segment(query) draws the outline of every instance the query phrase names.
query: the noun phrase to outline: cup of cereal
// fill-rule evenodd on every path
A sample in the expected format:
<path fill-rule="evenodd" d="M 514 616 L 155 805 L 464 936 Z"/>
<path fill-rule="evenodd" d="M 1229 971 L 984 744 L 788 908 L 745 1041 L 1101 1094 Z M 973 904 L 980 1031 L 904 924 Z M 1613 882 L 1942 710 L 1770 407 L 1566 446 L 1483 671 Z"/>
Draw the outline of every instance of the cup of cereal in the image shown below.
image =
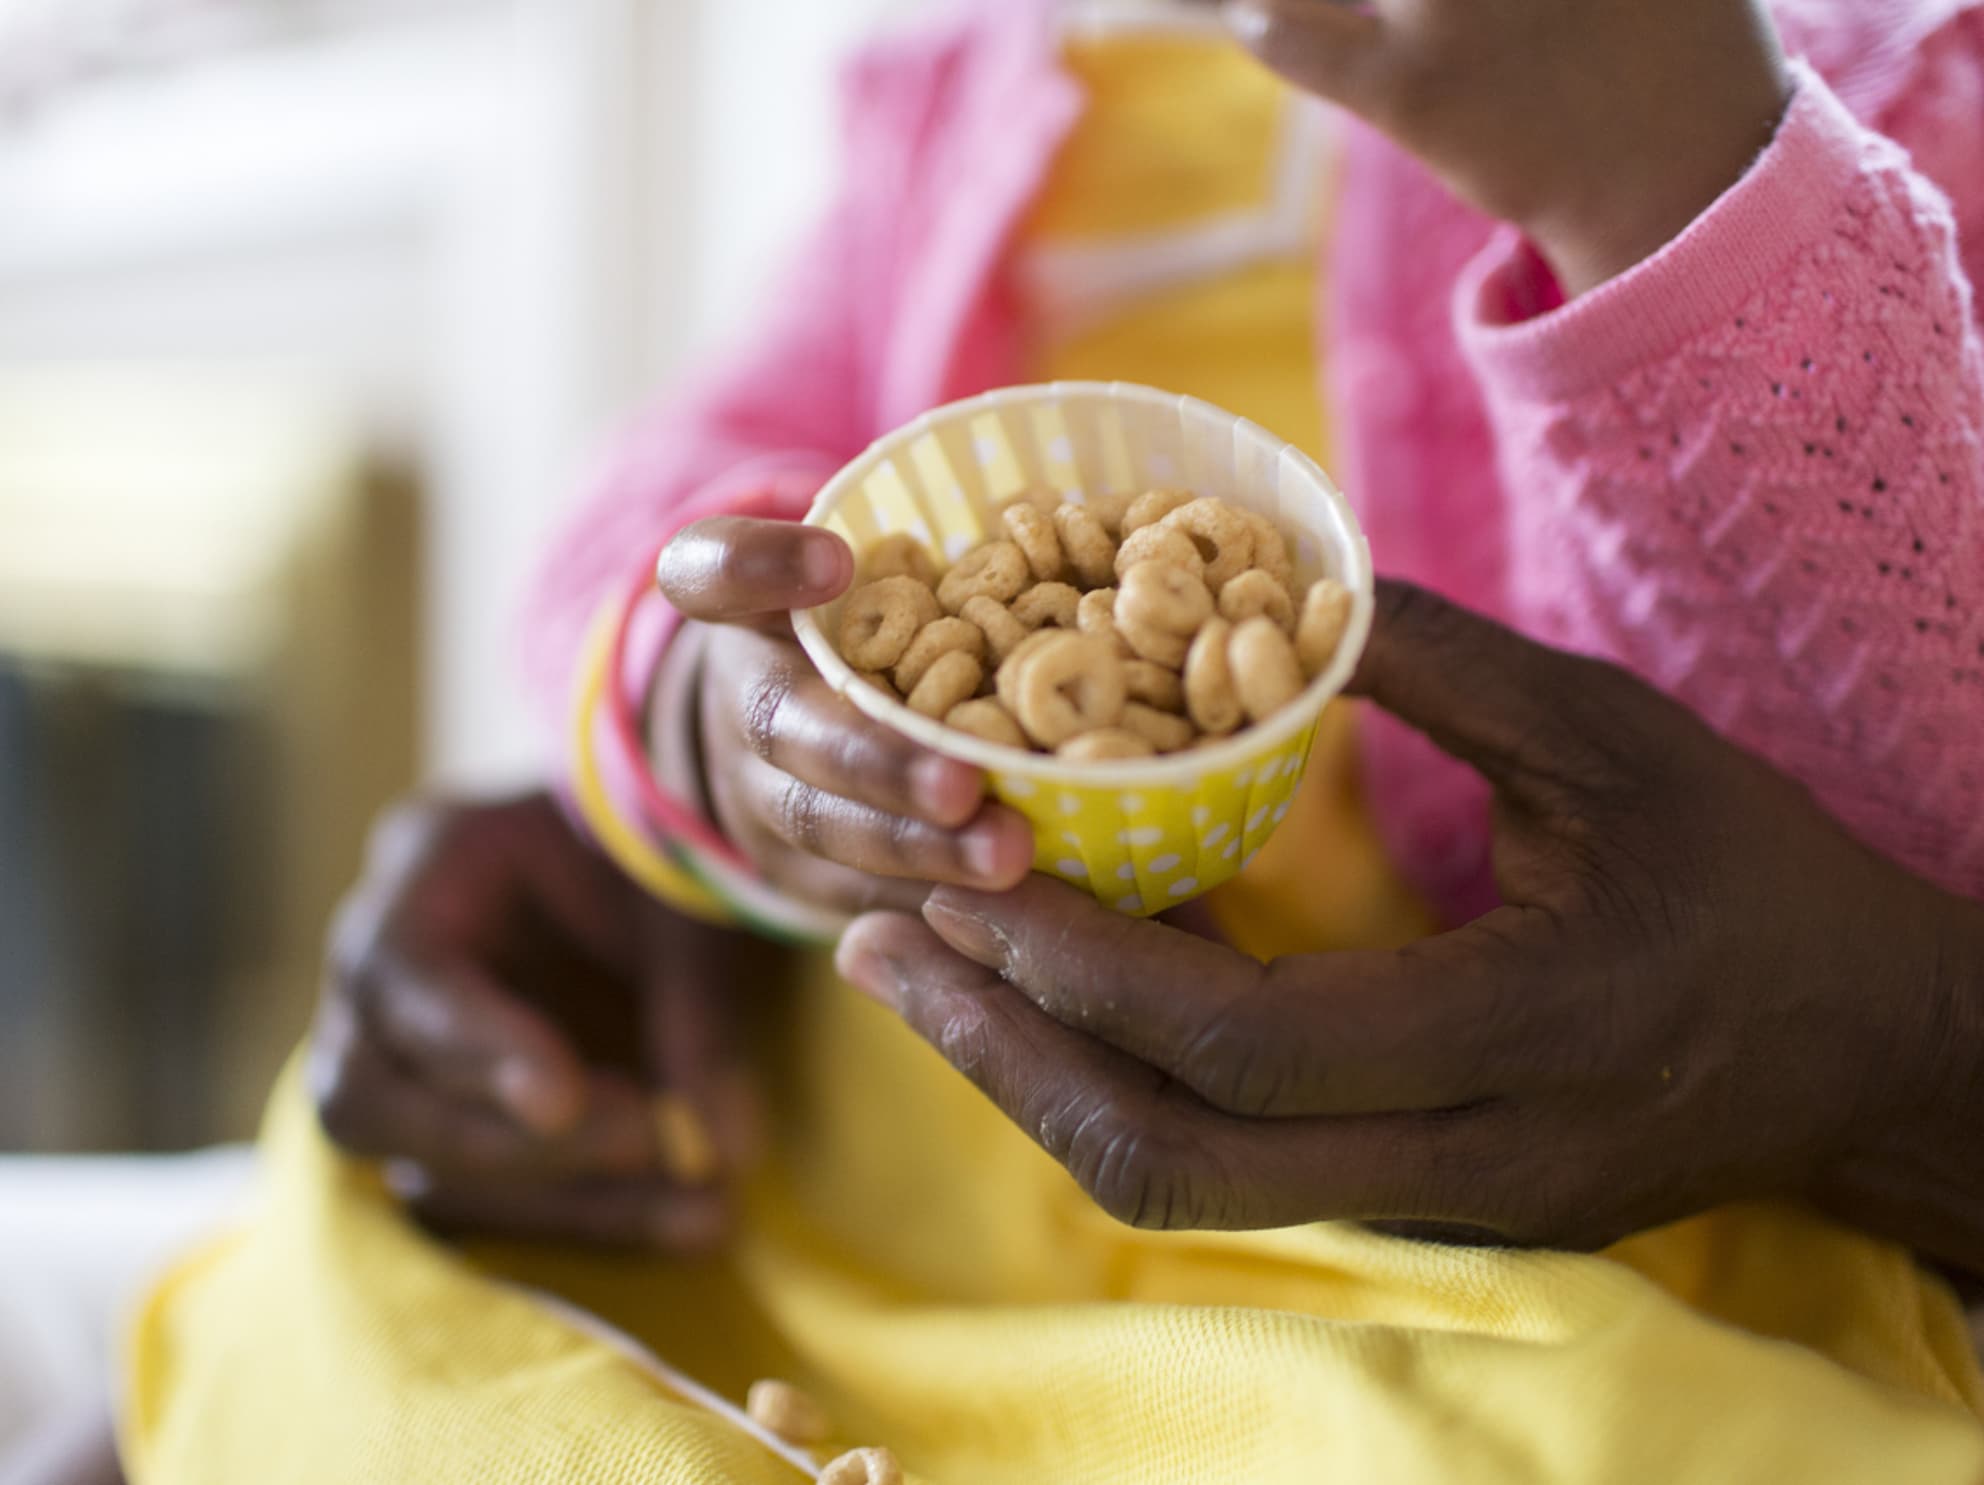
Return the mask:
<path fill-rule="evenodd" d="M 799 640 L 824 677 L 857 708 L 934 750 L 985 768 L 992 793 L 1031 821 L 1039 870 L 1080 886 L 1123 913 L 1148 916 L 1201 895 L 1240 873 L 1288 814 L 1324 708 L 1348 683 L 1372 624 L 1373 572 L 1367 543 L 1347 502 L 1316 462 L 1261 428 L 1201 401 L 1130 384 L 1063 383 L 1003 390 L 938 409 L 878 442 L 822 489 L 806 519 L 846 539 L 860 564 L 855 586 L 835 602 L 794 617 Z"/>

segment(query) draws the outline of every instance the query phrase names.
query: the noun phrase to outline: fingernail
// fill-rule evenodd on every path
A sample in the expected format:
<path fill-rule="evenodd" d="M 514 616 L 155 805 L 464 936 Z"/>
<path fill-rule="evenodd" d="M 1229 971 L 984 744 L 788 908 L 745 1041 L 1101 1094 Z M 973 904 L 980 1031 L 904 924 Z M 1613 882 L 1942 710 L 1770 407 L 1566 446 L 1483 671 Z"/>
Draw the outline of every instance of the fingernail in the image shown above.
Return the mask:
<path fill-rule="evenodd" d="M 866 942 L 858 928 L 843 937 L 836 950 L 835 959 L 836 968 L 843 980 L 876 1002 L 891 1010 L 898 1009 L 898 973 L 893 963 Z"/>
<path fill-rule="evenodd" d="M 402 1203 L 412 1203 L 424 1199 L 432 1189 L 432 1179 L 425 1169 L 411 1161 L 393 1160 L 384 1164 L 381 1173 L 385 1184 L 393 1196 Z"/>
<path fill-rule="evenodd" d="M 690 1102 L 678 1094 L 664 1092 L 653 1099 L 654 1127 L 665 1173 L 673 1180 L 686 1186 L 706 1186 L 713 1180 L 720 1167 L 720 1160 L 707 1122 Z"/>
<path fill-rule="evenodd" d="M 494 1090 L 499 1101 L 521 1124 L 534 1131 L 554 1133 L 569 1124 L 575 1115 L 563 1089 L 528 1058 L 511 1057 L 498 1062 L 493 1075 Z"/>
<path fill-rule="evenodd" d="M 960 838 L 960 856 L 967 870 L 987 889 L 1006 890 L 1018 885 L 1031 867 L 1032 845 L 1024 823 L 1006 811 L 997 811 L 967 828 Z"/>
<path fill-rule="evenodd" d="M 923 912 L 926 922 L 955 949 L 983 967 L 1004 970 L 1010 958 L 1008 943 L 1003 933 L 988 919 L 960 905 L 952 894 L 940 888 L 926 901 Z"/>
<path fill-rule="evenodd" d="M 966 771 L 958 763 L 936 754 L 924 754 L 911 763 L 909 773 L 911 797 L 916 808 L 939 823 L 961 822 L 973 812 L 982 793 L 982 785 L 973 788 Z"/>
<path fill-rule="evenodd" d="M 809 589 L 817 591 L 838 588 L 845 582 L 850 558 L 846 546 L 830 533 L 809 531 L 803 544 L 801 567 L 803 580 Z"/>
<path fill-rule="evenodd" d="M 727 1216 L 722 1205 L 708 1198 L 674 1196 L 663 1199 L 649 1211 L 646 1225 L 652 1242 L 658 1247 L 675 1252 L 702 1252 L 718 1245 L 727 1233 Z"/>
<path fill-rule="evenodd" d="M 977 825 L 967 830 L 961 839 L 961 851 L 965 864 L 972 875 L 986 882 L 997 881 L 1000 868 L 1001 844 L 998 833 L 989 826 Z"/>

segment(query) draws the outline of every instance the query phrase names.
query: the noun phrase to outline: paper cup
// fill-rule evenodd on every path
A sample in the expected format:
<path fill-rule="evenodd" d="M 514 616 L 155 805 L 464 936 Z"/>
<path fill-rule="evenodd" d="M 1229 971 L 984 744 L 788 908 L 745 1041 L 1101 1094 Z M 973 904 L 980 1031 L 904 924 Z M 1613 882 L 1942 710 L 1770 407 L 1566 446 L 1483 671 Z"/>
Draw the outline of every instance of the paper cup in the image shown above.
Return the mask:
<path fill-rule="evenodd" d="M 1336 661 L 1286 710 L 1214 747 L 1148 760 L 1079 765 L 982 741 L 924 717 L 862 682 L 835 650 L 840 602 L 796 615 L 797 636 L 821 674 L 859 709 L 931 749 L 986 768 L 993 793 L 1029 819 L 1035 832 L 1037 869 L 1082 887 L 1121 912 L 1147 916 L 1199 896 L 1240 873 L 1285 818 L 1305 768 L 1323 707 L 1347 684 L 1370 631 L 1374 580 L 1367 543 L 1346 500 L 1313 460 L 1265 430 L 1199 400 L 1128 384 L 1063 383 L 1004 390 L 939 409 L 878 442 L 821 490 L 807 519 L 842 536 L 858 554 L 885 534 L 909 532 L 946 566 L 997 529 L 997 507 L 1023 491 L 1051 487 L 1077 503 L 1089 494 L 1186 487 L 1264 513 L 1293 539 L 1297 585 L 1333 576 L 1354 594 L 1352 618 Z"/>

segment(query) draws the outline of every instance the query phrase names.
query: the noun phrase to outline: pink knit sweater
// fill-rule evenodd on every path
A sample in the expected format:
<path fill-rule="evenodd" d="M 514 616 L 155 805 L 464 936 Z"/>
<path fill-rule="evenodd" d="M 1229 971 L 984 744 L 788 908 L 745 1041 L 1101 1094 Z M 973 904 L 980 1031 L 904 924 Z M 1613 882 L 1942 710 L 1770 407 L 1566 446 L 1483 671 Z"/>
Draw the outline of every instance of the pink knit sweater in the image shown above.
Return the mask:
<path fill-rule="evenodd" d="M 1431 585 L 1555 643 L 1621 661 L 1805 783 L 1864 840 L 1950 887 L 1984 897 L 1984 359 L 1967 271 L 1984 267 L 1984 18 L 1973 0 L 1781 0 L 1776 9 L 1799 68 L 1796 96 L 1774 142 L 1741 182 L 1656 257 L 1569 305 L 1525 241 L 1453 202 L 1410 160 L 1368 132 L 1354 142 L 1326 282 L 1334 339 L 1324 354 L 1347 443 L 1345 476 L 1383 568 Z M 846 187 L 743 350 L 635 431 L 546 564 L 528 620 L 530 670 L 546 708 L 562 718 L 582 626 L 665 511 L 771 469 L 820 477 L 926 407 L 1015 379 L 1017 316 L 1001 272 L 1007 246 L 1082 101 L 1057 65 L 1046 0 L 978 0 L 955 22 L 874 48 L 850 69 Z M 1401 864 L 1456 918 L 1490 903 L 1485 801 L 1478 781 L 1399 726 L 1371 729 L 1371 780 L 1380 820 Z"/>

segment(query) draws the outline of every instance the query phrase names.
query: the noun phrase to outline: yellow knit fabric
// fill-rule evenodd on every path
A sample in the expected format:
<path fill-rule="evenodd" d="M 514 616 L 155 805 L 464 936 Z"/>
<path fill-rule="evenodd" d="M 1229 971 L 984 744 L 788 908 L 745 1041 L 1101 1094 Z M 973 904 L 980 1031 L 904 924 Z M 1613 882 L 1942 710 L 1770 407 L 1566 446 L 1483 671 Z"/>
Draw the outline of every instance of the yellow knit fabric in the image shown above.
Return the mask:
<path fill-rule="evenodd" d="M 762 1069 L 775 1098 L 772 1162 L 751 1182 L 741 1241 L 724 1259 L 697 1265 L 514 1246 L 443 1247 L 408 1223 L 370 1169 L 335 1156 L 314 1127 L 298 1070 L 277 1089 L 264 1142 L 270 1187 L 255 1221 L 182 1264 L 154 1292 L 132 1331 L 124 1438 L 136 1485 L 329 1485 L 357 1481 L 785 1484 L 798 1474 L 725 1424 L 673 1397 L 514 1286 L 547 1290 L 593 1312 L 732 1399 L 762 1374 L 794 1378 L 827 1403 L 847 1444 L 884 1442 L 933 1485 L 1309 1485 L 1317 1480 L 1422 1485 L 1898 1480 L 1973 1485 L 1984 1479 L 1984 1390 L 1954 1301 L 1898 1251 L 1785 1207 L 1736 1208 L 1634 1240 L 1601 1257 L 1439 1249 L 1332 1225 L 1261 1234 L 1144 1234 L 1118 1227 L 929 1049 L 879 1009 L 817 972 L 803 986 L 738 988 L 765 1003 Z M 1283 836 L 1220 905 L 1253 945 L 1381 941 L 1409 934 L 1424 918 L 1383 868 L 1358 807 L 1342 717 Z M 1047 373 L 1107 343 L 1144 348 L 1095 369 L 1197 392 L 1316 444 L 1303 276 L 1276 291 L 1299 334 L 1253 350 L 1192 341 L 1186 326 L 1218 327 L 1221 294 L 1263 295 L 1253 325 L 1279 325 L 1260 286 L 1202 285 L 1083 337 L 1040 352 Z M 1068 158 L 1107 161 L 1188 110 L 1132 106 L 1157 77 L 1182 90 L 1180 51 L 1158 70 L 1128 42 L 1074 53 L 1093 105 Z M 1264 107 L 1264 83 L 1204 50 L 1189 96 L 1229 121 Z M 1100 203 L 1092 226 L 1147 227 L 1131 202 Z M 1242 157 L 1225 180 L 1264 180 Z M 1180 172 L 1169 205 L 1190 196 Z"/>

